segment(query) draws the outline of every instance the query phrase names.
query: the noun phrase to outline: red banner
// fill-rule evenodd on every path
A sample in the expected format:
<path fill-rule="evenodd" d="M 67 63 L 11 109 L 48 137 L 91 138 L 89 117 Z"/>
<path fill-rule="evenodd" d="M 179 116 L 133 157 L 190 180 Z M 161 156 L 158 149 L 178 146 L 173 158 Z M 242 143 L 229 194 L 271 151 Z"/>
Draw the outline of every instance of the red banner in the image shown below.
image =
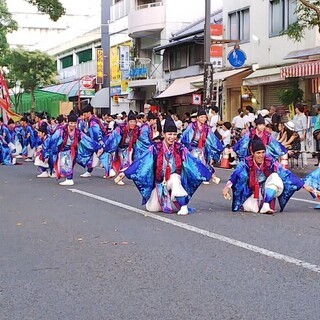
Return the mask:
<path fill-rule="evenodd" d="M 22 117 L 10 110 L 10 97 L 8 87 L 6 82 L 4 78 L 2 70 L 0 68 L 0 85 L 1 95 L 0 102 L 0 106 L 2 110 L 3 120 L 4 118 L 4 123 L 7 123 L 9 117 L 16 121 L 20 119 Z"/>

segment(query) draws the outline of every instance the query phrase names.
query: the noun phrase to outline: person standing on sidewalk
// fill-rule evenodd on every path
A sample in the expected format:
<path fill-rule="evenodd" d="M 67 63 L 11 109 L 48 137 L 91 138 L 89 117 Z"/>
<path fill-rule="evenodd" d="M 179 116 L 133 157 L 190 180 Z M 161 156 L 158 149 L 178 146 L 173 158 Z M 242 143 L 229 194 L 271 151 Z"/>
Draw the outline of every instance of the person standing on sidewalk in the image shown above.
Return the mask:
<path fill-rule="evenodd" d="M 295 116 L 293 117 L 293 121 L 295 126 L 295 130 L 299 135 L 301 144 L 302 160 L 302 167 L 306 167 L 308 164 L 307 160 L 306 147 L 306 139 L 307 123 L 308 121 L 306 116 L 304 112 L 304 106 L 301 104 L 296 104 L 295 109 Z"/>
<path fill-rule="evenodd" d="M 317 156 L 318 161 L 316 165 L 315 163 L 315 166 L 319 166 L 320 164 L 320 107 L 318 107 L 317 112 L 316 123 L 315 121 L 314 127 L 313 136 L 316 142 L 316 146 Z"/>

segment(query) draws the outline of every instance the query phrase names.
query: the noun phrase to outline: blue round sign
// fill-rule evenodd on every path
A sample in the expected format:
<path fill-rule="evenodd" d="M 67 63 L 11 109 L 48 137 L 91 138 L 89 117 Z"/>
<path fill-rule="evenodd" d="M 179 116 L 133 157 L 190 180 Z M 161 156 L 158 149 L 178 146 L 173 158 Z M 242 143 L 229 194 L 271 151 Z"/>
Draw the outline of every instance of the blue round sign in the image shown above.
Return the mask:
<path fill-rule="evenodd" d="M 229 62 L 232 66 L 236 68 L 241 67 L 243 66 L 246 60 L 246 55 L 244 51 L 240 49 L 232 49 L 234 50 L 230 51 L 227 58 Z"/>

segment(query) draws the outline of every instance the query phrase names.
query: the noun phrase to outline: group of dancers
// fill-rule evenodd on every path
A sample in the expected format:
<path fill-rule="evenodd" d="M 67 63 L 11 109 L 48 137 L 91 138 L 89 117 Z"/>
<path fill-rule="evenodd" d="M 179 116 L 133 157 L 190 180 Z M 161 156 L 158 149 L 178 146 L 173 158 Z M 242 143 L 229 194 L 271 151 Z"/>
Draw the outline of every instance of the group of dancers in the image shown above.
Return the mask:
<path fill-rule="evenodd" d="M 46 121 L 38 117 L 32 127 L 25 116 L 17 124 L 10 120 L 5 125 L 0 117 L 0 162 L 5 165 L 15 164 L 17 158 L 23 157 L 25 161 L 34 161 L 39 171 L 38 178 L 65 178 L 59 184 L 63 186 L 74 186 L 74 167 L 76 163 L 87 169 L 80 177 L 86 178 L 90 177 L 94 168 L 99 164 L 104 170 L 103 178 L 113 178 L 116 185 L 123 185 L 125 177 L 133 181 L 140 193 L 147 210 L 153 212 L 161 211 L 167 213 L 177 212 L 178 215 L 187 215 L 190 211 L 188 203 L 199 186 L 210 182 L 219 183 L 220 179 L 216 177 L 214 168 L 219 162 L 225 147 L 207 123 L 207 114 L 205 108 L 200 108 L 182 134 L 178 136 L 178 131 L 175 121 L 169 115 L 164 119 L 160 134 L 155 134 L 155 129 L 159 121 L 157 113 L 149 112 L 146 116 L 145 122 L 141 125 L 137 125 L 137 115 L 130 111 L 125 121 L 116 125 L 111 133 L 94 113 L 91 104 L 86 104 L 80 117 L 73 111 L 68 115 L 66 123 L 62 121 L 54 128 Z M 278 159 L 288 152 L 282 144 L 271 136 L 265 127 L 264 119 L 260 114 L 254 121 L 254 126 L 248 129 L 232 149 L 240 160 L 222 191 L 224 199 L 232 199 L 232 210 L 256 212 L 271 214 L 275 212 L 275 201 L 278 197 L 281 212 L 294 192 L 303 188 L 314 197 L 318 195 L 320 178 L 320 169 L 315 170 L 303 179 L 299 178 L 279 163 Z"/>

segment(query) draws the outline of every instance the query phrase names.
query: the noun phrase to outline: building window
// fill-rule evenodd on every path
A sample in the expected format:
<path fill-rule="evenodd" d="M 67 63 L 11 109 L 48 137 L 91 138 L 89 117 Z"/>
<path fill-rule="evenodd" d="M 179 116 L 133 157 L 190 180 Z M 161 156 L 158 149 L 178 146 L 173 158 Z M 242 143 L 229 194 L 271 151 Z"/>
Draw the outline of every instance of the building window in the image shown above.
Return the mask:
<path fill-rule="evenodd" d="M 78 59 L 79 64 L 82 63 L 89 61 L 93 60 L 92 59 L 92 49 L 90 48 L 91 49 L 84 50 L 77 53 Z"/>
<path fill-rule="evenodd" d="M 170 56 L 170 69 L 173 70 L 179 69 L 182 68 L 187 67 L 187 47 L 180 47 L 175 50 L 171 51 Z"/>
<path fill-rule="evenodd" d="M 230 13 L 229 14 L 229 35 L 230 39 L 238 40 L 243 41 L 249 41 L 250 39 L 250 12 L 249 8 L 245 8 L 247 9 L 243 9 Z"/>
<path fill-rule="evenodd" d="M 188 48 L 189 57 L 188 62 L 188 66 L 193 66 L 198 64 L 202 62 L 204 57 L 204 47 L 201 45 L 190 45 Z"/>
<path fill-rule="evenodd" d="M 297 1 L 289 0 L 270 0 L 270 36 L 274 36 L 278 35 L 282 32 L 287 29 L 289 25 L 295 22 L 297 18 L 295 12 L 297 5 Z"/>
<path fill-rule="evenodd" d="M 61 63 L 61 65 L 62 69 L 63 69 L 73 66 L 73 56 L 71 55 L 64 57 L 60 59 Z"/>

